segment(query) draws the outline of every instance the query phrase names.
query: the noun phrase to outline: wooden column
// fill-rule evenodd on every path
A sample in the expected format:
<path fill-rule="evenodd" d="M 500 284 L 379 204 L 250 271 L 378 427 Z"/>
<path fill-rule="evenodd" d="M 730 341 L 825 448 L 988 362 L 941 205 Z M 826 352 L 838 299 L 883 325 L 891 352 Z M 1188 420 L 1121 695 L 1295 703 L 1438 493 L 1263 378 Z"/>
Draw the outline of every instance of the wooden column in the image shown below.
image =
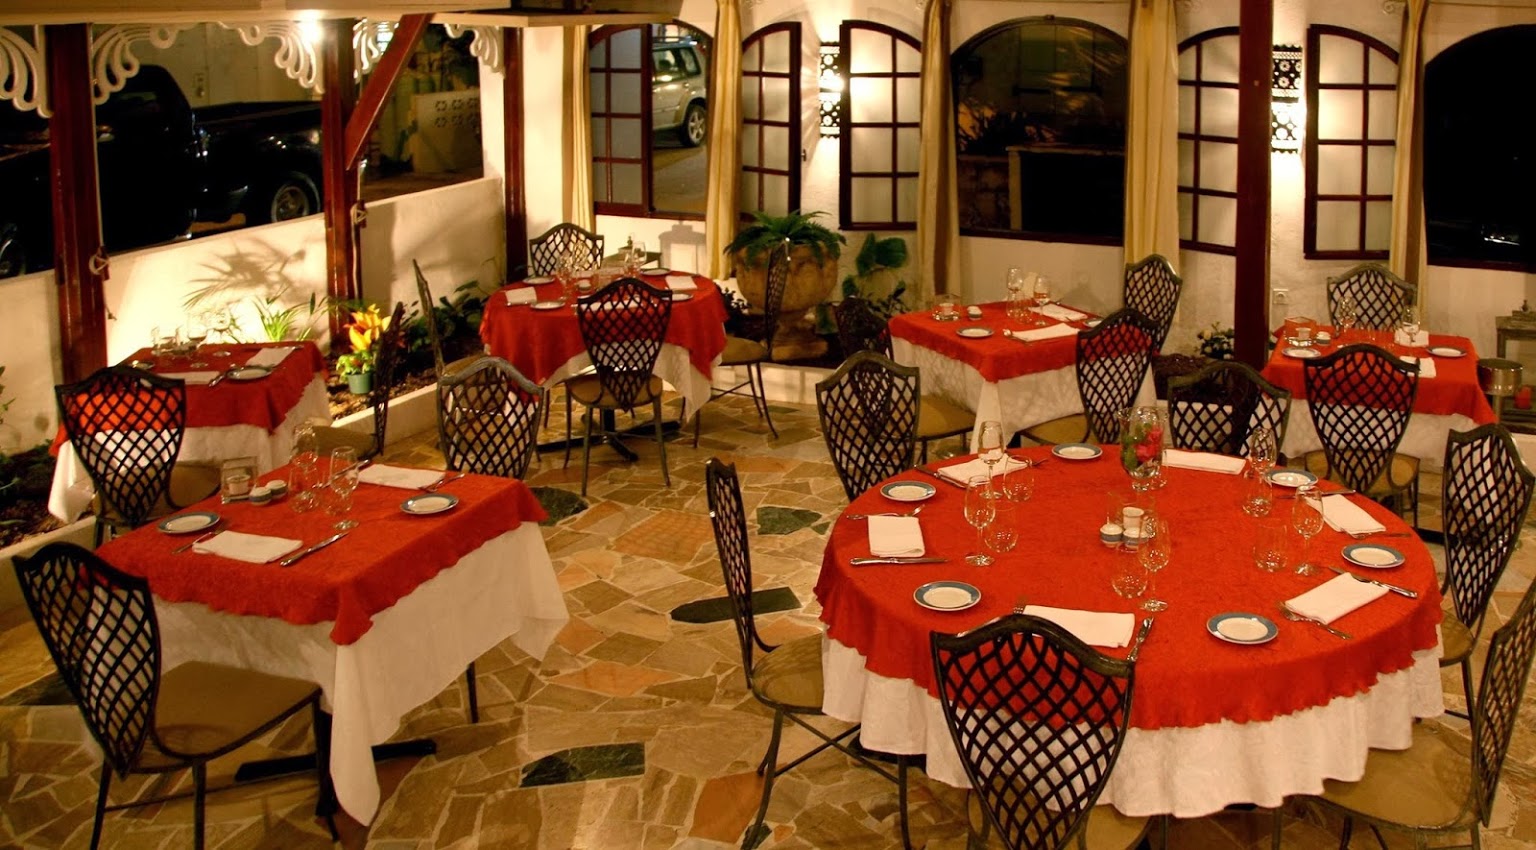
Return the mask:
<path fill-rule="evenodd" d="M 1238 153 L 1234 311 L 1235 358 L 1259 369 L 1267 355 L 1269 286 L 1270 166 L 1273 17 L 1273 0 L 1241 0 L 1240 25 Z"/>
<path fill-rule="evenodd" d="M 49 85 L 53 114 L 50 124 L 50 154 L 55 278 L 58 289 L 60 344 L 63 381 L 76 382 L 107 363 L 103 282 L 106 274 L 98 198 L 95 119 L 92 98 L 89 24 L 49 25 L 45 30 Z"/>
<path fill-rule="evenodd" d="M 503 81 L 504 197 L 507 274 L 510 280 L 520 278 L 519 269 L 525 269 L 528 261 L 528 219 L 525 189 L 524 89 L 522 52 L 523 42 L 521 28 L 503 27 L 503 49 L 504 77 Z"/>
<path fill-rule="evenodd" d="M 356 98 L 356 85 L 353 77 L 354 55 L 352 40 L 352 18 L 326 20 L 321 60 L 323 85 L 321 146 L 322 152 L 324 211 L 327 252 L 327 292 L 332 301 L 361 298 L 358 236 L 352 217 L 358 194 L 358 174 L 356 166 L 348 162 L 347 126 Z M 333 345 L 345 339 L 345 315 L 333 311 L 329 322 Z"/>

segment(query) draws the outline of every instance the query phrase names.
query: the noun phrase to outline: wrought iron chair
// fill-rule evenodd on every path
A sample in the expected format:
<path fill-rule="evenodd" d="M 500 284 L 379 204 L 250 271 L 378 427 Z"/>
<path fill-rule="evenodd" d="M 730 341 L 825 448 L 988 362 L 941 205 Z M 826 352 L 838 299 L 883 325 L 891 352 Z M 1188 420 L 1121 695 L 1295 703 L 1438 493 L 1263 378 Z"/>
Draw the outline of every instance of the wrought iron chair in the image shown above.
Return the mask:
<path fill-rule="evenodd" d="M 1288 390 L 1275 386 L 1246 364 L 1234 361 L 1219 361 L 1208 365 L 1191 375 L 1170 378 L 1168 386 L 1169 422 L 1173 447 L 1242 457 L 1245 453 L 1248 435 L 1256 427 L 1267 427 L 1275 435 L 1277 447 L 1283 444 L 1290 413 L 1292 393 Z"/>
<path fill-rule="evenodd" d="M 812 725 L 803 718 L 822 715 L 823 682 L 820 634 L 803 637 L 775 647 L 767 645 L 756 630 L 752 601 L 753 586 L 746 518 L 736 467 L 713 457 L 706 465 L 706 485 L 709 510 L 732 617 L 736 627 L 748 689 L 758 701 L 775 713 L 770 745 L 756 772 L 765 779 L 757 816 L 744 835 L 742 848 L 754 847 L 768 834 L 763 825 L 776 778 L 829 747 L 834 747 L 897 785 L 903 846 L 910 849 L 906 777 L 907 759 L 898 755 L 895 774 L 851 748 L 847 741 L 861 730 L 857 724 L 833 736 Z M 785 718 L 819 738 L 823 743 L 780 769 L 778 753 Z"/>
<path fill-rule="evenodd" d="M 594 369 L 566 381 L 567 422 L 573 400 L 585 406 L 582 469 L 582 496 L 587 493 L 591 443 L 594 429 L 594 411 L 614 412 L 622 409 L 632 413 L 637 405 L 651 404 L 655 431 L 665 485 L 670 485 L 661 409 L 663 382 L 653 374 L 669 325 L 672 305 L 669 294 L 636 278 L 623 278 L 578 301 L 576 308 L 578 325 Z M 617 442 L 619 435 L 600 423 L 604 437 Z M 570 428 L 567 432 L 566 464 L 570 455 Z"/>
<path fill-rule="evenodd" d="M 1442 619 L 1442 666 L 1459 665 L 1468 706 L 1472 704 L 1472 657 L 1490 599 L 1517 544 L 1536 484 L 1536 477 L 1527 469 L 1506 427 L 1494 422 L 1465 432 L 1448 433 L 1442 491 L 1442 508 L 1446 570 L 1441 593 L 1450 599 L 1452 608 Z"/>
<path fill-rule="evenodd" d="M 861 350 L 871 350 L 889 357 L 893 357 L 890 331 L 887 321 L 877 314 L 866 299 L 856 296 L 848 296 L 834 307 L 834 313 L 838 337 L 843 355 L 847 357 Z"/>
<path fill-rule="evenodd" d="M 773 347 L 783 298 L 789 275 L 789 246 L 787 242 L 774 248 L 768 256 L 764 311 L 753 319 L 761 320 L 760 333 L 752 338 L 727 335 L 725 348 L 721 356 L 720 367 L 745 367 L 747 379 L 729 388 L 711 390 L 710 400 L 729 394 L 749 396 L 775 439 L 779 436 L 771 418 L 762 377 L 762 363 L 773 361 Z M 702 409 L 695 412 L 694 446 L 698 446 Z"/>
<path fill-rule="evenodd" d="M 1364 263 L 1356 266 L 1337 278 L 1327 278 L 1326 291 L 1330 320 L 1334 326 L 1338 327 L 1338 308 L 1345 296 L 1354 300 L 1357 310 L 1356 328 L 1373 330 L 1390 330 L 1396 327 L 1404 308 L 1415 303 L 1416 292 L 1413 286 L 1379 263 Z"/>
<path fill-rule="evenodd" d="M 1051 445 L 1089 440 L 1105 443 L 1118 443 L 1121 428 L 1120 413 L 1132 405 L 1147 374 L 1156 339 L 1157 329 L 1154 323 L 1136 310 L 1127 308 L 1110 315 L 1096 327 L 1077 334 L 1075 367 L 1079 392 L 1084 412 L 1034 425 L 1024 429 L 1024 435 L 1041 444 Z"/>
<path fill-rule="evenodd" d="M 219 472 L 216 468 L 176 463 L 182 442 L 186 417 L 186 392 L 184 382 L 121 365 L 99 370 L 81 382 L 54 387 L 62 423 L 78 459 L 95 486 L 95 544 L 99 546 L 109 530 L 131 529 L 213 494 L 219 487 Z"/>
<path fill-rule="evenodd" d="M 1302 364 L 1310 414 L 1323 449 L 1306 453 L 1303 466 L 1312 474 L 1334 480 L 1377 501 L 1395 500 L 1399 513 L 1403 512 L 1402 499 L 1411 499 L 1415 526 L 1418 521 L 1418 483 L 1420 459 L 1397 452 L 1408 425 L 1418 384 L 1417 366 L 1405 363 L 1379 347 L 1356 344 Z"/>
<path fill-rule="evenodd" d="M 1067 847 L 1131 848 L 1141 841 L 1151 821 L 1121 816 L 1112 807 L 1095 805 L 1120 754 L 1128 728 L 1135 673 L 1135 656 L 1123 661 L 1100 654 L 1051 621 L 1013 613 L 958 636 L 932 632 L 930 642 L 939 699 L 947 725 L 984 816 L 981 838 L 992 828 L 1009 850 L 1054 850 Z"/>
<path fill-rule="evenodd" d="M 106 803 L 113 773 L 123 780 L 131 774 L 161 774 L 190 769 L 194 787 L 194 848 L 203 848 L 207 762 L 254 740 L 307 706 L 312 711 L 320 788 L 317 814 L 330 818 L 335 806 L 328 769 L 330 719 L 320 710 L 321 689 L 316 683 L 201 662 L 188 662 L 163 673 L 160 636 L 147 580 L 121 572 L 81 546 L 54 542 L 32 556 L 13 559 L 22 593 L 61 675 L 104 755 L 90 847 L 99 846 L 105 812 L 170 800 L 168 795 L 108 807 Z"/>
<path fill-rule="evenodd" d="M 899 365 L 875 351 L 862 351 L 847 359 L 832 375 L 815 385 L 819 417 L 831 460 L 850 501 L 876 483 L 912 466 L 919 415 L 920 381 L 917 368 Z"/>
<path fill-rule="evenodd" d="M 403 329 L 404 321 L 404 302 L 397 302 L 388 325 L 375 341 L 374 379 L 366 401 L 373 411 L 372 434 L 332 425 L 315 428 L 318 453 L 324 457 L 336 448 L 346 446 L 353 448 L 360 459 L 371 458 L 381 453 L 385 444 L 390 394 L 395 381 L 395 373 L 404 349 Z"/>
<path fill-rule="evenodd" d="M 1469 831 L 1470 843 L 1455 846 L 1480 847 L 1479 823 L 1487 826 L 1536 649 L 1536 586 L 1531 585 L 1508 622 L 1493 633 L 1481 681 L 1471 706 L 1470 756 L 1461 735 L 1432 722 L 1413 725 L 1411 746 L 1405 750 L 1370 749 L 1362 778 L 1357 782 L 1326 780 L 1320 800 L 1346 816 L 1340 847 L 1348 847 L 1356 817 L 1366 821 L 1373 829 L 1382 827 L 1414 833 L 1415 847 L 1426 847 L 1428 837 Z"/>
<path fill-rule="evenodd" d="M 1125 272 L 1124 295 L 1124 307 L 1138 310 L 1155 324 L 1157 331 L 1153 348 L 1159 352 L 1165 341 L 1178 305 L 1182 287 L 1182 278 L 1174 272 L 1168 260 L 1161 255 L 1153 254 L 1136 263 L 1127 265 Z"/>
<path fill-rule="evenodd" d="M 590 268 L 601 267 L 604 251 L 605 237 L 588 231 L 573 223 L 562 223 L 554 226 L 543 234 L 529 241 L 529 275 L 553 275 L 559 266 L 561 258 L 567 256 L 589 263 Z"/>
<path fill-rule="evenodd" d="M 427 327 L 434 360 L 434 376 L 439 380 L 464 368 L 477 359 L 478 355 L 464 357 L 445 363 L 440 332 L 435 311 L 436 302 L 432 296 L 429 284 L 424 275 L 418 262 L 412 259 L 415 274 L 420 307 L 424 321 Z"/>

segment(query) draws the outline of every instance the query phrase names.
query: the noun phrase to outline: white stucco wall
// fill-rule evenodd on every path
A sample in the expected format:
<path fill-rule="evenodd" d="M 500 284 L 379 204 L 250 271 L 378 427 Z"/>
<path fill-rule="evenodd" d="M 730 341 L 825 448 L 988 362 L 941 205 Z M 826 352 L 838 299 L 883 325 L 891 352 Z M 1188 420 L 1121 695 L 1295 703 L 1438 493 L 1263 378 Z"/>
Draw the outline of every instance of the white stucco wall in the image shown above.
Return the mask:
<path fill-rule="evenodd" d="M 5 426 L 0 431 L 15 442 L 15 447 L 26 448 L 51 440 L 57 423 L 52 389 L 62 375 L 59 348 L 57 292 L 52 271 L 0 280 L 0 302 L 4 303 L 7 332 L 0 335 L 0 365 L 6 368 L 0 380 L 5 389 L 0 394 L 0 403 L 11 403 L 3 417 Z M 4 449 L 6 440 L 0 440 L 0 449 Z"/>

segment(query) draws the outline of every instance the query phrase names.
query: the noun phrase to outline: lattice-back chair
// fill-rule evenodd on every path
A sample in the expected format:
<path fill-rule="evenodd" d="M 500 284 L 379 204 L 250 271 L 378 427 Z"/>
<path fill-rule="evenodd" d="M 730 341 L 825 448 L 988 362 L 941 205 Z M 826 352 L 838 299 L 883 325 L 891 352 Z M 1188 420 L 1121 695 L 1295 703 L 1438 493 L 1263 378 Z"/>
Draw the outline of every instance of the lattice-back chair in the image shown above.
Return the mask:
<path fill-rule="evenodd" d="M 1428 837 L 1470 831 L 1471 843 L 1453 846 L 1479 848 L 1479 824 L 1489 824 L 1499 782 L 1536 651 L 1536 583 L 1532 583 L 1509 620 L 1492 635 L 1483 674 L 1472 705 L 1470 756 L 1461 735 L 1431 722 L 1413 724 L 1411 747 L 1405 750 L 1370 749 L 1362 778 L 1357 782 L 1325 781 L 1321 799 L 1346 815 L 1341 847 L 1348 846 L 1356 816 L 1374 826 L 1414 832 L 1415 846 L 1426 847 Z"/>
<path fill-rule="evenodd" d="M 1053 621 L 1013 613 L 958 636 L 932 632 L 930 642 L 939 699 L 947 725 L 986 821 L 1009 850 L 1057 850 L 1076 840 L 1078 847 L 1129 848 L 1147 832 L 1148 820 L 1119 816 L 1112 807 L 1095 805 L 1120 754 L 1128 730 L 1135 672 L 1135 660 L 1119 660 L 1098 653 Z"/>
<path fill-rule="evenodd" d="M 568 423 L 570 405 L 573 400 L 585 406 L 582 469 L 582 495 L 587 492 L 594 411 L 633 411 L 639 405 L 650 404 L 665 485 L 670 486 L 661 407 L 663 382 L 653 374 L 669 326 L 672 306 L 671 295 L 636 278 L 623 278 L 576 302 L 578 325 L 594 370 L 567 380 Z M 603 436 L 618 441 L 618 433 L 604 430 Z M 569 462 L 569 430 L 565 462 Z"/>
<path fill-rule="evenodd" d="M 105 812 L 171 799 L 165 796 L 107 807 L 111 775 L 158 774 L 190 769 L 194 780 L 194 847 L 203 848 L 207 762 L 255 739 L 307 706 L 315 720 L 321 815 L 330 816 L 333 798 L 328 772 L 329 726 L 320 711 L 320 688 L 315 683 L 194 661 L 162 673 L 161 642 L 148 581 L 115 569 L 90 551 L 71 543 L 53 543 L 31 556 L 13 559 L 21 591 L 63 679 L 104 755 L 90 848 L 99 846 Z"/>
<path fill-rule="evenodd" d="M 897 784 L 903 845 L 909 848 L 905 771 L 906 757 L 898 757 L 898 772 L 894 774 L 854 751 L 845 742 L 860 731 L 859 724 L 830 736 L 802 718 L 822 715 L 823 681 L 820 634 L 808 635 L 775 647 L 765 643 L 756 629 L 752 598 L 753 586 L 746 515 L 735 466 L 714 457 L 706 463 L 706 486 L 709 510 L 732 617 L 736 629 L 748 688 L 756 699 L 774 712 L 774 723 L 768 749 L 756 772 L 765 778 L 758 814 L 745 833 L 743 847 L 754 847 L 766 833 L 763 824 L 777 776 L 832 746 Z M 786 717 L 823 741 L 813 750 L 780 769 L 778 765 L 778 752 Z"/>
<path fill-rule="evenodd" d="M 1292 395 L 1290 391 L 1272 384 L 1247 365 L 1236 361 L 1218 361 L 1205 366 L 1193 374 L 1171 378 L 1168 385 L 1169 422 L 1173 447 L 1241 457 L 1245 455 L 1248 436 L 1256 427 L 1267 427 L 1275 436 L 1277 446 L 1283 445 L 1290 413 Z"/>
<path fill-rule="evenodd" d="M 431 293 L 430 286 L 418 262 L 412 259 L 417 286 L 420 309 L 425 323 L 427 327 L 434 360 L 434 374 L 439 381 L 446 375 L 452 374 L 466 367 L 476 359 L 475 355 L 461 358 L 445 363 L 440 329 L 437 324 L 436 303 Z"/>
<path fill-rule="evenodd" d="M 1127 308 L 1106 317 L 1098 326 L 1077 334 L 1075 367 L 1079 393 L 1084 412 L 1024 428 L 1024 434 L 1036 442 L 1051 445 L 1091 440 L 1103 443 L 1118 443 L 1121 426 L 1120 412 L 1132 405 L 1146 377 L 1155 344 L 1157 328 L 1152 321 L 1136 310 Z"/>
<path fill-rule="evenodd" d="M 353 448 L 360 459 L 372 458 L 381 453 L 385 445 L 390 396 L 399 363 L 404 353 L 404 302 L 397 302 L 387 326 L 375 341 L 374 379 L 366 401 L 373 413 L 372 434 L 331 425 L 315 429 L 318 454 L 326 456 L 337 447 L 347 446 Z"/>
<path fill-rule="evenodd" d="M 1124 293 L 1124 307 L 1137 310 L 1153 322 L 1157 329 L 1154 350 L 1161 350 L 1172 323 L 1178 304 L 1182 287 L 1182 278 L 1174 272 L 1170 262 L 1160 254 L 1152 254 L 1136 263 L 1127 265 L 1125 272 Z"/>
<path fill-rule="evenodd" d="M 1310 473 L 1333 480 L 1379 501 L 1411 499 L 1416 526 L 1420 459 L 1397 452 L 1409 422 L 1418 385 L 1418 366 L 1405 363 L 1381 348 L 1357 343 L 1325 356 L 1302 362 L 1309 412 L 1323 448 L 1306 454 L 1304 464 Z"/>
<path fill-rule="evenodd" d="M 890 331 L 887 321 L 877 314 L 866 299 L 858 296 L 848 296 L 836 305 L 834 312 L 840 346 L 845 357 L 863 350 L 872 350 L 889 357 L 893 357 Z"/>
<path fill-rule="evenodd" d="M 1326 279 L 1326 290 L 1330 322 L 1337 328 L 1339 304 L 1346 297 L 1353 299 L 1356 306 L 1356 328 L 1368 330 L 1390 330 L 1396 327 L 1405 307 L 1413 305 L 1416 295 L 1415 288 L 1384 265 L 1377 263 L 1364 263 L 1354 267 L 1339 277 Z"/>
<path fill-rule="evenodd" d="M 771 249 L 768 256 L 764 308 L 761 314 L 749 317 L 755 323 L 760 320 L 761 324 L 756 331 L 745 336 L 727 335 L 725 348 L 722 353 L 720 367 L 743 367 L 746 371 L 747 379 L 729 388 L 711 390 L 710 400 L 729 394 L 750 396 L 760 416 L 767 424 L 774 439 L 778 437 L 767 402 L 762 373 L 762 364 L 773 360 L 773 346 L 789 275 L 789 245 L 787 241 Z M 694 445 L 698 446 L 702 409 L 695 413 Z"/>
<path fill-rule="evenodd" d="M 832 375 L 815 385 L 821 427 L 833 465 L 850 501 L 876 483 L 912 466 L 919 413 L 920 381 L 917 368 L 903 366 L 876 352 L 862 351 L 847 359 Z"/>
<path fill-rule="evenodd" d="M 597 268 L 602 265 L 605 237 L 588 231 L 573 223 L 561 223 L 552 227 L 543 234 L 529 241 L 529 276 L 547 276 L 555 274 L 562 258 L 568 256 L 576 262 L 587 264 L 577 268 Z"/>
<path fill-rule="evenodd" d="M 62 423 L 76 455 L 95 487 L 95 544 L 100 545 L 109 529 L 115 531 L 133 528 L 210 495 L 218 488 L 218 470 L 176 463 L 183 439 L 186 417 L 186 391 L 184 382 L 122 365 L 100 369 L 82 381 L 54 388 Z"/>
<path fill-rule="evenodd" d="M 1442 509 L 1446 571 L 1441 593 L 1451 600 L 1451 609 L 1442 620 L 1443 666 L 1459 665 L 1469 707 L 1472 701 L 1472 655 L 1484 621 L 1487 606 L 1517 544 L 1530 505 L 1536 478 L 1526 467 L 1508 430 L 1502 424 L 1492 423 L 1465 432 L 1451 431 L 1447 439 L 1442 494 Z"/>

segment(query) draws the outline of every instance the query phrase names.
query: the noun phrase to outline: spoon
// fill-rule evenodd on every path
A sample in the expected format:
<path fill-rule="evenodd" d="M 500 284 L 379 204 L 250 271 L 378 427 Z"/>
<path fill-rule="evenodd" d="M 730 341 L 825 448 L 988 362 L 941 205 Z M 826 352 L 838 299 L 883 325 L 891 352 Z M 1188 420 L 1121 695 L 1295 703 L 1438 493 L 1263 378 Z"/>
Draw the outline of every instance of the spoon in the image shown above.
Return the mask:
<path fill-rule="evenodd" d="M 1286 619 L 1299 622 L 1307 622 L 1319 626 L 1333 635 L 1346 640 L 1351 639 L 1350 635 L 1316 619 L 1298 613 L 1287 606 L 1285 602 L 1280 602 L 1278 606 Z"/>

